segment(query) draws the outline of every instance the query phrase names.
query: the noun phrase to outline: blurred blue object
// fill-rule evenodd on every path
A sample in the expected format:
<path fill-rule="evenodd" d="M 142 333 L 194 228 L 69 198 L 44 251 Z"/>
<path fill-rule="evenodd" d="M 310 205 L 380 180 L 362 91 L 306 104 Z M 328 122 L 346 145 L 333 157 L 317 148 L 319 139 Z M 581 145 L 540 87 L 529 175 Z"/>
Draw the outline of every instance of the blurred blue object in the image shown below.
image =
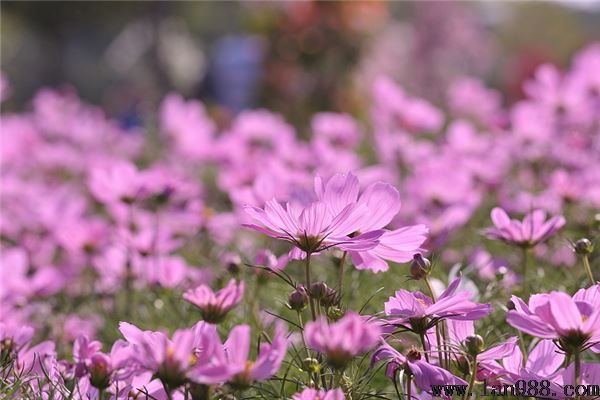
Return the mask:
<path fill-rule="evenodd" d="M 217 103 L 234 111 L 238 111 L 254 106 L 263 68 L 264 44 L 260 37 L 248 35 L 230 35 L 217 40 L 212 51 L 212 61 L 209 72 L 210 85 L 215 99 Z"/>

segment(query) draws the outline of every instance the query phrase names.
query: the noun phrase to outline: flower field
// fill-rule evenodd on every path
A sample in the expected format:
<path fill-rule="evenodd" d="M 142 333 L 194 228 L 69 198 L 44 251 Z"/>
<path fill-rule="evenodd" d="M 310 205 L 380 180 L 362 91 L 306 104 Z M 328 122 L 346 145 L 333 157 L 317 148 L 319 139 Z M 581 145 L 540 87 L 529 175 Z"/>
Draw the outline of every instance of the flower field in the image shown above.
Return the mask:
<path fill-rule="evenodd" d="M 600 43 L 581 47 L 564 70 L 543 63 L 523 85 L 524 98 L 513 102 L 475 77 L 453 80 L 440 104 L 434 104 L 382 74 L 369 82 L 362 115 L 322 110 L 301 125 L 270 109 L 245 109 L 224 124 L 203 102 L 172 92 L 142 124 L 126 128 L 101 108 L 83 101 L 74 89 L 40 89 L 24 108 L 1 113 L 0 399 L 228 399 L 291 399 L 298 400 L 480 398 L 505 384 L 517 387 L 514 398 L 589 399 L 600 397 L 600 135 Z M 6 77 L 2 78 L 1 97 L 8 100 L 14 88 Z M 435 391 L 445 384 L 467 389 L 463 395 Z"/>

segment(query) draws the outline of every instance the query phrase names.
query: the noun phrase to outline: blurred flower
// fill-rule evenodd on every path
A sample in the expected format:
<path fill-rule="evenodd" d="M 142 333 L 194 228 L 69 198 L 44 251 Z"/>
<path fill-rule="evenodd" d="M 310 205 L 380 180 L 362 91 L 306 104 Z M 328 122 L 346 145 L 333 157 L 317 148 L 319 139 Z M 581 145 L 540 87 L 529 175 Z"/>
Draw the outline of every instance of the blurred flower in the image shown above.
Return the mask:
<path fill-rule="evenodd" d="M 246 387 L 257 381 L 267 380 L 277 372 L 285 356 L 287 350 L 288 342 L 283 326 L 278 326 L 270 344 L 266 343 L 261 343 L 256 360 L 252 362 L 248 359 L 250 348 L 250 327 L 246 325 L 239 325 L 232 329 L 227 340 L 224 345 L 228 368 L 233 376 L 229 381 L 232 385 L 239 387 Z"/>
<path fill-rule="evenodd" d="M 345 398 L 344 392 L 340 389 L 323 390 L 319 390 L 310 388 L 306 388 L 301 392 L 294 394 L 292 397 L 293 400 L 344 400 Z"/>
<path fill-rule="evenodd" d="M 546 221 L 546 213 L 542 210 L 535 210 L 525 216 L 522 222 L 514 219 L 510 219 L 507 214 L 503 209 L 497 207 L 492 210 L 491 215 L 492 221 L 495 226 L 486 230 L 486 234 L 489 238 L 500 240 L 520 246 L 529 247 L 533 247 L 537 244 L 545 241 L 559 230 L 565 224 L 565 220 L 563 216 L 555 216 Z"/>
<path fill-rule="evenodd" d="M 194 289 L 189 290 L 182 296 L 185 300 L 195 305 L 200 311 L 205 322 L 216 324 L 222 322 L 227 313 L 239 303 L 243 298 L 245 286 L 243 280 L 238 286 L 232 278 L 226 287 L 215 293 L 206 285 L 201 285 Z"/>
<path fill-rule="evenodd" d="M 323 317 L 314 322 L 307 323 L 304 332 L 304 336 L 307 346 L 312 349 L 322 353 L 326 356 L 328 363 L 335 368 L 343 368 L 356 356 L 365 353 L 374 347 L 378 342 L 380 335 L 380 330 L 378 325 L 357 314 L 349 311 L 345 316 L 338 321 L 331 324 Z"/>

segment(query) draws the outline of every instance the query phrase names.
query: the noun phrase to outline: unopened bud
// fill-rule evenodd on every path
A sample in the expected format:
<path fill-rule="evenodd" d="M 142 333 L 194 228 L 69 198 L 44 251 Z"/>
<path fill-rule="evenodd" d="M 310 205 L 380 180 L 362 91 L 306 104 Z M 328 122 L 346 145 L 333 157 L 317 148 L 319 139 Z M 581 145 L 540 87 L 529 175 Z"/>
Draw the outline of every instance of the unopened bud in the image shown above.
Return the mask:
<path fill-rule="evenodd" d="M 240 270 L 240 266 L 242 262 L 240 257 L 235 254 L 229 253 L 224 256 L 226 268 L 230 274 L 236 276 L 239 274 Z"/>
<path fill-rule="evenodd" d="M 329 288 L 328 287 L 326 295 L 320 300 L 321 307 L 322 306 L 328 308 L 332 306 L 337 305 L 338 301 L 337 294 L 333 289 Z"/>
<path fill-rule="evenodd" d="M 323 282 L 316 282 L 310 285 L 309 295 L 315 299 L 319 300 L 323 298 L 327 295 L 328 288 L 326 284 Z"/>
<path fill-rule="evenodd" d="M 288 303 L 291 309 L 300 312 L 304 310 L 307 306 L 309 299 L 304 287 L 300 285 L 296 290 L 289 295 L 288 299 Z"/>
<path fill-rule="evenodd" d="M 484 350 L 484 342 L 483 338 L 479 335 L 471 335 L 466 338 L 464 343 L 468 353 L 473 356 L 475 356 L 480 353 Z"/>
<path fill-rule="evenodd" d="M 574 251 L 579 255 L 588 255 L 592 253 L 594 249 L 594 247 L 592 243 L 589 239 L 585 238 L 584 238 L 577 240 L 574 245 Z"/>
<path fill-rule="evenodd" d="M 419 253 L 418 253 L 413 256 L 413 260 L 411 264 L 410 271 L 411 277 L 416 280 L 422 279 L 430 273 L 431 269 L 431 265 L 430 261 Z"/>
<path fill-rule="evenodd" d="M 343 310 L 338 307 L 332 307 L 328 309 L 327 314 L 328 318 L 332 320 L 333 321 L 337 321 L 342 318 L 345 314 Z"/>
<path fill-rule="evenodd" d="M 506 304 L 507 309 L 510 310 L 515 310 L 516 308 L 515 303 L 511 300 L 509 300 Z"/>
<path fill-rule="evenodd" d="M 302 366 L 305 371 L 313 373 L 319 373 L 321 369 L 321 366 L 318 360 L 314 358 L 305 358 L 302 363 Z"/>

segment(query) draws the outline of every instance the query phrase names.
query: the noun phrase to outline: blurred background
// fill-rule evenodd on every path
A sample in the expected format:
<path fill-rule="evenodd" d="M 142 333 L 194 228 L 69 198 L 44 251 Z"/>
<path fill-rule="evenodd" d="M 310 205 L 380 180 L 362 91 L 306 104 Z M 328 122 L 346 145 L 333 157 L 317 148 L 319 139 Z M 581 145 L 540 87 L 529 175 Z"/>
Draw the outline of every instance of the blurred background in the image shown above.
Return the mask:
<path fill-rule="evenodd" d="M 530 2 L 359 2 L 50 2 L 2 2 L 1 6 L 1 68 L 11 85 L 11 97 L 2 106 L 7 110 L 22 108 L 40 86 L 75 88 L 84 100 L 100 105 L 125 126 L 140 125 L 146 114 L 154 113 L 165 94 L 172 91 L 204 100 L 216 120 L 224 122 L 243 108 L 267 107 L 285 115 L 291 122 L 303 126 L 314 111 L 345 111 L 358 115 L 365 112 L 366 90 L 378 75 L 387 74 L 413 93 L 443 107 L 448 82 L 460 76 L 476 76 L 507 94 L 508 103 L 520 98 L 521 82 L 530 76 L 539 64 L 549 61 L 563 67 L 571 55 L 587 43 L 600 39 L 600 1 Z"/>

